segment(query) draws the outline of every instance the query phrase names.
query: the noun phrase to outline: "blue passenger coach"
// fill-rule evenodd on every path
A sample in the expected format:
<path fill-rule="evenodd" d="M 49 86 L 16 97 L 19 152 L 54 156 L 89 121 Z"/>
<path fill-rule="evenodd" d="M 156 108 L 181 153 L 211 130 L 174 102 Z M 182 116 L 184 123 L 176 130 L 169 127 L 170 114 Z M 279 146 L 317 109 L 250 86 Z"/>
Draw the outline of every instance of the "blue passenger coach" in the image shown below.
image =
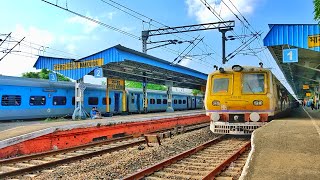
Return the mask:
<path fill-rule="evenodd" d="M 56 117 L 71 116 L 74 110 L 75 102 L 74 91 L 75 93 L 75 84 L 71 82 L 50 82 L 46 80 L 16 77 L 4 76 L 0 76 L 0 96 L 1 100 L 0 113 L 0 120 L 12 120 L 21 119 L 23 120 L 41 118 Z M 88 113 L 92 107 L 98 107 L 98 110 L 105 114 L 106 110 L 106 90 L 105 86 L 99 85 L 86 84 L 86 89 L 84 92 L 84 108 Z M 202 96 L 194 96 L 190 94 L 182 93 L 173 93 L 173 108 L 176 110 L 199 109 L 203 108 L 203 101 Z M 165 91 L 147 90 L 148 105 L 147 112 L 156 112 L 165 111 L 167 107 L 167 95 Z M 143 94 L 141 89 L 136 89 L 126 88 L 127 111 L 130 113 L 138 113 L 143 112 Z M 110 91 L 109 94 L 110 112 L 113 114 L 117 114 L 122 113 L 122 91 Z"/>

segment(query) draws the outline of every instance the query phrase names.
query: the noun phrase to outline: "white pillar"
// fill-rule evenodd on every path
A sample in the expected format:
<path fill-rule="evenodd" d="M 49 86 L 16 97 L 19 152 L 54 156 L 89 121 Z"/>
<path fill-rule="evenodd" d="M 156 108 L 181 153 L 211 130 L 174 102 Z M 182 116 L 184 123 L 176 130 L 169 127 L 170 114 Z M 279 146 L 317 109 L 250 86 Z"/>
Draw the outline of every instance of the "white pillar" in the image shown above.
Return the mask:
<path fill-rule="evenodd" d="M 166 86 L 168 87 L 167 92 L 167 107 L 166 112 L 174 112 L 174 110 L 172 104 L 172 89 L 173 83 L 171 82 L 166 82 Z"/>
<path fill-rule="evenodd" d="M 77 80 L 75 84 L 75 109 L 73 114 L 72 117 L 73 120 L 80 119 L 86 119 L 86 112 L 84 108 L 83 110 L 83 103 L 84 91 L 86 87 L 85 86 L 82 81 L 83 80 Z"/>

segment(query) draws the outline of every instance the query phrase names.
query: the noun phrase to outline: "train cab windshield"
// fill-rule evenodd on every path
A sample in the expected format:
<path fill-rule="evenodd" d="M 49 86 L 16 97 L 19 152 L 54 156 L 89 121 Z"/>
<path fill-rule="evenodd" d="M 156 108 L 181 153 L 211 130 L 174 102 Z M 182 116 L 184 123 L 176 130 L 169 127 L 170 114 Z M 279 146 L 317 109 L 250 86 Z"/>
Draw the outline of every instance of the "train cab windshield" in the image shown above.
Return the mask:
<path fill-rule="evenodd" d="M 249 73 L 247 74 L 243 74 L 242 79 L 242 93 L 247 94 L 255 94 L 264 93 L 265 91 L 265 85 L 264 87 L 265 81 L 265 74 L 261 73 Z"/>
<path fill-rule="evenodd" d="M 229 78 L 217 78 L 213 79 L 213 92 L 216 93 L 224 93 L 228 92 L 229 86 Z"/>

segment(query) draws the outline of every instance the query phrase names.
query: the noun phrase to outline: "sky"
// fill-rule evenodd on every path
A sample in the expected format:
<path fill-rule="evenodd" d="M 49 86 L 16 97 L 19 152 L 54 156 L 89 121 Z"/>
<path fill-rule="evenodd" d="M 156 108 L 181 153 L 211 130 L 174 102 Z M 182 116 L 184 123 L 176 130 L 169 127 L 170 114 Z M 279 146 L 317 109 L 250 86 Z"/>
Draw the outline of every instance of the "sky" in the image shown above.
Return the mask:
<path fill-rule="evenodd" d="M 166 26 L 179 26 L 220 21 L 198 0 L 117 0 L 116 4 L 111 0 L 46 0 L 52 3 L 91 18 L 122 31 L 126 32 L 129 36 L 101 25 L 92 22 L 40 0 L 0 0 L 1 12 L 0 39 L 4 39 L 8 33 L 12 35 L 0 47 L 1 52 L 11 48 L 24 37 L 26 38 L 0 61 L 0 75 L 19 76 L 25 72 L 36 71 L 33 65 L 39 55 L 80 59 L 118 44 L 140 51 L 143 48 L 139 39 L 142 30 L 155 29 Z M 247 50 L 239 53 L 225 64 L 221 64 L 221 33 L 217 30 L 201 31 L 153 37 L 149 41 L 174 40 L 185 41 L 181 44 L 167 46 L 148 50 L 148 54 L 172 62 L 176 59 L 181 60 L 179 64 L 208 74 L 214 70 L 213 66 L 228 67 L 237 64 L 243 65 L 258 66 L 260 61 L 264 63 L 264 67 L 271 68 L 274 73 L 284 83 L 284 79 L 268 50 L 263 47 L 263 39 L 269 31 L 268 24 L 299 24 L 318 23 L 313 20 L 313 4 L 311 0 L 206 0 L 221 17 L 224 21 L 235 20 L 234 33 L 228 31 L 227 35 L 246 35 L 246 41 L 253 32 L 262 32 L 261 36 L 249 45 L 256 52 L 258 57 L 254 56 Z M 241 39 L 226 42 L 226 54 L 231 53 L 241 45 Z M 243 24 L 235 17 L 231 10 L 240 18 L 245 17 L 252 27 L 251 31 L 247 30 Z M 199 44 L 186 55 L 178 56 L 189 51 L 199 40 Z M 6 53 L 0 53 L 1 58 Z M 190 46 L 190 41 L 194 42 Z M 152 44 L 147 47 L 156 45 Z M 229 6 L 230 10 L 225 4 Z"/>

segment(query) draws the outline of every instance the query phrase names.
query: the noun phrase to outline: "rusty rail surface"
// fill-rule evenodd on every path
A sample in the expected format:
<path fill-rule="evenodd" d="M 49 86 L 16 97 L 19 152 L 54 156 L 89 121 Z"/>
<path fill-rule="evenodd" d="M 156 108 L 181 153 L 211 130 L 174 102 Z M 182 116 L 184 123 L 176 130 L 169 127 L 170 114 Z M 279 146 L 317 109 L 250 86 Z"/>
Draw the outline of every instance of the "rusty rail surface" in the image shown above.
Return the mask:
<path fill-rule="evenodd" d="M 96 151 L 65 158 L 49 162 L 38 165 L 34 165 L 31 167 L 22 168 L 8 172 L 0 173 L 0 179 L 20 175 L 29 172 L 36 171 L 55 166 L 60 164 L 64 164 L 69 162 L 83 159 L 88 158 L 102 154 L 108 153 L 134 146 L 139 145 L 145 143 L 145 139 L 138 139 L 131 142 L 100 150 L 96 150 Z M 18 157 L 8 159 L 0 160 L 0 163 L 2 167 L 9 164 L 9 165 L 14 163 L 37 159 L 61 154 L 71 152 L 78 150 L 83 150 L 87 148 L 97 147 L 98 146 L 107 145 L 118 142 L 127 141 L 134 138 L 132 135 L 108 140 L 90 143 L 85 145 L 75 146 L 75 147 L 52 151 L 30 155 Z M 185 131 L 189 131 L 199 129 L 205 127 L 209 125 L 208 123 L 200 123 L 202 124 L 191 125 L 186 127 Z M 156 132 L 165 132 L 163 130 Z"/>
<path fill-rule="evenodd" d="M 100 145 L 108 144 L 120 141 L 128 140 L 133 138 L 133 136 L 129 135 L 131 136 L 128 136 L 117 138 L 101 141 L 91 143 L 83 145 L 77 146 L 70 148 L 63 149 L 50 151 L 46 152 L 23 156 L 11 158 L 9 159 L 4 159 L 0 160 L 0 164 L 2 165 L 12 163 L 23 161 L 36 158 L 39 158 L 52 155 L 59 154 L 66 152 L 72 151 L 80 149 L 92 147 Z"/>
<path fill-rule="evenodd" d="M 204 176 L 203 180 L 212 180 L 216 176 L 228 166 L 237 159 L 247 150 L 250 148 L 251 148 L 251 142 L 249 142 L 247 143 L 231 156 L 223 162 L 212 171 L 205 177 Z"/>
<path fill-rule="evenodd" d="M 124 180 L 138 179 L 142 179 L 142 178 L 155 172 L 182 159 L 189 156 L 214 144 L 221 141 L 223 139 L 224 135 L 222 135 L 218 137 L 199 146 L 192 149 L 186 151 L 169 159 L 167 159 L 159 163 L 135 173 L 124 178 Z"/>
<path fill-rule="evenodd" d="M 77 156 L 66 158 L 59 160 L 54 161 L 42 164 L 16 170 L 7 172 L 0 174 L 0 179 L 6 177 L 20 175 L 25 173 L 43 169 L 61 164 L 67 163 L 72 161 L 79 160 L 83 159 L 88 158 L 102 154 L 108 153 L 134 146 L 139 145 L 146 142 L 144 141 L 146 140 L 142 139 L 134 142 L 109 148 L 101 150 L 98 150 L 94 152 L 84 154 Z"/>

